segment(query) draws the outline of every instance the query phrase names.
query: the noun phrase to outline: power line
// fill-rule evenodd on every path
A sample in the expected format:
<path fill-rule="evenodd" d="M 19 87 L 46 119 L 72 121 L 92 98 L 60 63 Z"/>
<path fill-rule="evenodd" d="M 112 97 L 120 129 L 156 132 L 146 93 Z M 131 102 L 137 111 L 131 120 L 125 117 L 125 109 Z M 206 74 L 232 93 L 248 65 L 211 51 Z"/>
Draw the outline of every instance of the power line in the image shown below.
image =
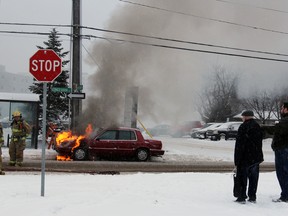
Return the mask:
<path fill-rule="evenodd" d="M 156 47 L 172 49 L 180 50 L 185 51 L 197 52 L 222 55 L 228 56 L 239 57 L 255 59 L 264 60 L 274 61 L 281 62 L 288 62 L 288 60 L 282 59 L 269 58 L 256 56 L 246 55 L 232 53 L 220 52 L 205 50 L 196 49 L 186 48 L 174 46 L 163 45 L 151 43 L 134 41 L 130 40 L 118 39 L 114 38 L 110 38 L 92 35 L 84 35 L 87 37 L 95 38 L 100 39 L 107 40 L 112 40 L 120 42 L 126 42 L 134 44 L 146 45 Z"/>
<path fill-rule="evenodd" d="M 74 27 L 74 25 L 62 24 L 46 24 L 40 23 L 42 24 L 38 23 L 21 23 L 15 22 L 17 23 L 7 22 L 0 22 L 0 25 L 11 25 L 26 26 L 30 26 L 45 27 L 70 27 L 68 28 Z"/>
<path fill-rule="evenodd" d="M 173 46 L 151 43 L 143 42 L 128 40 L 111 38 L 98 36 L 92 35 L 80 35 L 83 37 L 91 38 L 95 38 L 120 42 L 128 42 L 128 43 L 144 45 L 150 46 L 163 48 L 180 50 L 184 51 L 197 52 L 214 54 L 230 56 L 247 58 L 254 59 L 265 60 L 281 62 L 288 62 L 288 60 L 282 59 L 270 58 L 255 56 L 250 55 L 246 55 L 231 53 L 223 52 L 219 52 L 207 50 L 196 49 Z M 32 34 L 41 35 L 48 35 L 51 33 L 39 32 L 34 32 L 6 31 L 0 31 L 0 33 L 25 34 L 34 35 Z M 59 35 L 67 36 L 71 37 L 73 35 L 69 34 L 57 33 Z"/>
<path fill-rule="evenodd" d="M 96 65 L 100 68 L 100 67 L 96 60 L 84 45 L 83 43 L 81 44 L 84 49 L 92 60 Z"/>
<path fill-rule="evenodd" d="M 182 43 L 195 45 L 211 47 L 216 48 L 220 48 L 233 50 L 249 52 L 256 53 L 272 55 L 281 56 L 288 56 L 288 54 L 278 53 L 265 51 L 246 49 L 233 47 L 217 45 L 205 43 L 196 42 L 183 40 L 168 38 L 152 36 L 127 32 L 112 30 L 111 30 L 100 28 L 85 26 L 79 26 L 79 28 L 92 30 L 104 32 L 109 33 L 121 34 L 124 35 L 133 36 L 160 40 L 172 42 Z M 55 27 L 53 24 L 49 24 L 29 23 L 6 23 L 0 22 L 0 25 L 12 25 L 33 26 L 39 26 L 43 27 L 44 26 Z M 62 25 L 58 24 L 60 25 L 56 25 L 56 27 L 72 27 L 74 25 Z"/>
<path fill-rule="evenodd" d="M 82 26 L 82 28 L 99 31 L 110 33 L 114 33 L 132 36 L 142 37 L 151 39 L 155 39 L 160 40 L 174 42 L 189 44 L 217 48 L 229 49 L 233 50 L 250 52 L 257 53 L 273 55 L 282 56 L 288 56 L 288 54 L 284 54 L 272 52 L 263 51 L 247 49 L 231 47 L 226 46 L 216 45 L 204 43 L 189 41 L 182 40 L 176 39 L 167 38 L 151 36 L 133 33 L 119 31 L 96 28 L 92 27 Z"/>
<path fill-rule="evenodd" d="M 152 9 L 164 11 L 172 13 L 180 14 L 182 15 L 194 17 L 201 19 L 208 20 L 216 22 L 228 24 L 232 25 L 239 26 L 256 30 L 260 30 L 270 32 L 287 35 L 288 33 L 288 32 L 273 30 L 265 28 L 254 26 L 237 23 L 224 20 L 217 19 L 213 18 L 205 17 L 197 15 L 191 14 L 186 13 L 162 8 L 154 6 L 137 3 L 125 0 L 118 0 L 125 3 L 126 3 L 135 5 Z"/>
<path fill-rule="evenodd" d="M 234 4 L 248 7 L 251 7 L 264 10 L 277 12 L 282 13 L 283 13 L 287 14 L 288 12 L 288 11 L 281 10 L 277 9 L 270 8 L 257 6 L 249 4 L 236 2 L 233 2 L 225 0 L 214 0 L 216 1 L 230 4 Z"/>
<path fill-rule="evenodd" d="M 42 35 L 46 36 L 52 34 L 49 32 L 32 32 L 16 31 L 4 31 L 0 30 L 0 33 L 9 34 L 17 34 L 32 35 Z M 58 31 L 57 35 L 66 36 L 67 36 L 71 37 L 72 35 L 73 34 L 59 33 Z"/>

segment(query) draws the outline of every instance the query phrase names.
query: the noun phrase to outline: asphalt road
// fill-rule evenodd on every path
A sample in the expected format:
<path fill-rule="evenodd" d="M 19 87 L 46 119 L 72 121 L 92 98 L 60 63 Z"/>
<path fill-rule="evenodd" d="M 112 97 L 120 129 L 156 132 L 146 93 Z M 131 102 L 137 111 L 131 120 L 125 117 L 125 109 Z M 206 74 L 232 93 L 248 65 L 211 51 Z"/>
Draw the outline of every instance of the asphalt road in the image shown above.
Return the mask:
<path fill-rule="evenodd" d="M 170 162 L 150 161 L 146 162 L 124 161 L 67 161 L 45 160 L 45 171 L 50 172 L 63 172 L 80 173 L 103 174 L 118 174 L 124 172 L 151 172 L 155 173 L 172 172 L 231 172 L 234 168 L 233 163 L 229 162 L 202 161 Z M 3 166 L 4 170 L 9 171 L 41 171 L 41 160 L 26 159 L 22 167 L 14 167 L 8 166 L 8 161 L 3 161 Z M 260 165 L 260 171 L 262 172 L 275 171 L 274 163 L 265 163 Z"/>
<path fill-rule="evenodd" d="M 231 173 L 234 168 L 233 159 L 234 141 L 214 142 L 183 138 L 176 139 L 161 137 L 166 152 L 163 158 L 154 158 L 150 161 L 145 162 L 127 161 L 56 161 L 56 157 L 57 153 L 53 150 L 46 151 L 45 170 L 49 172 L 61 172 L 103 174 L 116 174 L 126 172 L 152 172 L 156 173 L 169 172 L 224 172 Z M 9 154 L 7 148 L 2 148 L 3 152 L 3 168 L 7 171 L 41 171 L 41 149 L 36 150 L 26 149 L 24 153 L 24 163 L 23 167 L 14 167 L 8 166 Z M 263 151 L 265 155 L 265 162 L 260 165 L 260 172 L 274 171 L 274 156 L 269 142 L 263 144 Z"/>

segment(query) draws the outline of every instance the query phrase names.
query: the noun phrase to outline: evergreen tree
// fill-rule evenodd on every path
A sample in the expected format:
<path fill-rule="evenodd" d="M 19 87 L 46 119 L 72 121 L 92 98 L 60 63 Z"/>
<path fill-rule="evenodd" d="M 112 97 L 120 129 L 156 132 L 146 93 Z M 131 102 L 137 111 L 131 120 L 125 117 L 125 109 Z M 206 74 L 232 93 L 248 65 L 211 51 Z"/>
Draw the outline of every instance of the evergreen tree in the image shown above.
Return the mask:
<path fill-rule="evenodd" d="M 69 76 L 68 71 L 64 69 L 69 62 L 69 60 L 63 60 L 69 52 L 63 52 L 62 44 L 57 34 L 58 32 L 54 28 L 48 36 L 49 40 L 42 43 L 47 47 L 37 46 L 38 49 L 53 49 L 62 60 L 62 73 L 51 83 L 47 83 L 47 107 L 46 109 L 47 121 L 51 121 L 61 118 L 68 118 L 69 114 L 69 102 L 66 96 L 66 93 L 60 92 L 52 92 L 52 87 L 59 87 L 68 88 L 68 80 Z M 38 81 L 34 79 L 34 83 L 28 89 L 33 93 L 43 95 L 43 83 Z M 40 118 L 42 118 L 43 100 L 42 96 L 40 96 Z"/>

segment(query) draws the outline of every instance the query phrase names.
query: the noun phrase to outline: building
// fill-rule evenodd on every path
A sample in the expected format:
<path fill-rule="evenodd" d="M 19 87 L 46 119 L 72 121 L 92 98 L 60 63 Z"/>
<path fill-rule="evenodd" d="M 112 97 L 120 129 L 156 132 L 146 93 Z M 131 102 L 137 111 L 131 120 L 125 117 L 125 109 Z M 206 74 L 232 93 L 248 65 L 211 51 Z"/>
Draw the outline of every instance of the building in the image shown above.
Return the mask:
<path fill-rule="evenodd" d="M 27 75 L 22 74 L 18 74 L 10 73 L 6 72 L 5 67 L 6 66 L 0 65 L 0 92 L 19 93 L 31 93 L 29 90 L 29 85 L 30 87 L 33 83 L 33 76 L 31 75 L 27 72 Z"/>

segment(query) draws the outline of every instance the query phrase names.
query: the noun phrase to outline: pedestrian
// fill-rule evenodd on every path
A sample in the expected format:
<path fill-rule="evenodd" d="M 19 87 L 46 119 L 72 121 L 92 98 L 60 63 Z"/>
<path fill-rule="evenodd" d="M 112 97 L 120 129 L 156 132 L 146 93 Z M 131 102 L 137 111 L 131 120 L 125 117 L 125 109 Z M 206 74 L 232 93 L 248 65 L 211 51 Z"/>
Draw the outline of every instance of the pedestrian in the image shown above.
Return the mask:
<path fill-rule="evenodd" d="M 12 133 L 11 140 L 9 147 L 9 152 L 10 158 L 9 165 L 12 166 L 22 166 L 23 160 L 23 153 L 26 146 L 26 139 L 29 135 L 31 131 L 31 128 L 29 124 L 22 118 L 22 114 L 18 111 L 15 111 L 12 116 L 13 120 L 11 124 Z"/>
<path fill-rule="evenodd" d="M 1 148 L 4 143 L 3 132 L 3 128 L 1 122 L 0 125 L 0 175 L 5 175 L 5 173 L 2 169 L 2 148 Z"/>
<path fill-rule="evenodd" d="M 243 123 L 239 127 L 237 136 L 235 144 L 234 157 L 234 163 L 237 169 L 236 174 L 237 178 L 239 178 L 240 190 L 239 196 L 237 197 L 236 202 L 242 203 L 246 203 L 247 194 L 246 194 L 248 179 L 249 181 L 248 192 L 249 202 L 256 203 L 256 195 L 258 183 L 259 175 L 259 164 L 264 161 L 263 157 L 262 146 L 263 134 L 259 124 L 255 120 L 253 111 L 247 110 L 241 114 Z"/>
<path fill-rule="evenodd" d="M 281 107 L 281 119 L 278 124 L 275 125 L 274 135 L 273 137 L 272 144 L 271 146 L 275 154 L 275 165 L 277 178 L 280 186 L 281 190 L 280 198 L 272 201 L 277 202 L 288 202 L 288 102 L 284 102 L 282 106 Z"/>

